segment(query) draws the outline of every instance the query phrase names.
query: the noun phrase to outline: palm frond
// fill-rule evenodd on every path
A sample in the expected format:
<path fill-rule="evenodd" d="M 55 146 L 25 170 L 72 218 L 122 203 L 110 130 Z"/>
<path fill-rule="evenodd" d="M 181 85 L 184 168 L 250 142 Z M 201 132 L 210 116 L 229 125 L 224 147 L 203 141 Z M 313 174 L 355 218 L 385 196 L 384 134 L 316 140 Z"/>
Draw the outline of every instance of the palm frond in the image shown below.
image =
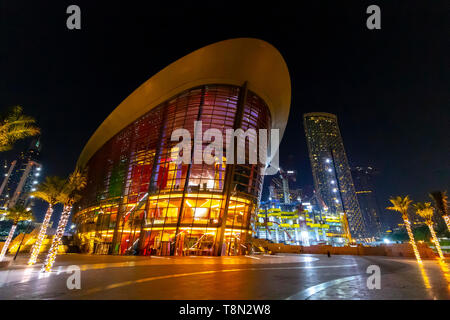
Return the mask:
<path fill-rule="evenodd" d="M 29 137 L 34 136 L 40 133 L 40 129 L 35 126 L 35 119 L 29 116 L 23 115 L 23 108 L 20 106 L 15 106 L 5 115 L 0 116 L 0 151 L 6 151 L 11 149 L 13 145 L 17 140 Z"/>
<path fill-rule="evenodd" d="M 74 171 L 69 176 L 66 184 L 63 190 L 59 196 L 59 201 L 65 204 L 72 204 L 80 199 L 80 196 L 78 195 L 79 191 L 83 189 L 87 184 L 87 174 L 86 170 L 76 167 Z"/>
<path fill-rule="evenodd" d="M 416 210 L 417 215 L 418 215 L 424 219 L 427 224 L 432 224 L 433 222 L 432 217 L 433 219 L 434 211 L 434 210 L 432 206 L 431 207 L 431 202 L 427 202 L 425 203 L 417 203 L 413 205 Z"/>
<path fill-rule="evenodd" d="M 23 206 L 21 205 L 17 205 L 11 208 L 10 208 L 6 214 L 6 219 L 13 220 L 15 225 L 16 224 L 21 221 L 28 220 L 33 220 L 34 218 L 32 212 Z"/>
<path fill-rule="evenodd" d="M 72 187 L 74 191 L 78 191 L 84 188 L 87 184 L 87 174 L 86 169 L 82 169 L 78 167 L 76 167 L 73 173 L 71 173 L 68 179 L 68 184 Z"/>
<path fill-rule="evenodd" d="M 386 209 L 399 212 L 404 216 L 407 217 L 408 208 L 412 202 L 408 195 L 404 197 L 399 196 L 389 199 L 389 200 L 392 204 L 392 206 L 388 207 L 386 207 Z"/>
<path fill-rule="evenodd" d="M 42 200 L 43 200 L 52 205 L 54 205 L 59 202 L 60 195 L 63 191 L 66 185 L 66 180 L 60 178 L 55 176 L 47 177 L 42 183 L 38 185 L 37 190 L 30 194 Z"/>
<path fill-rule="evenodd" d="M 436 209 L 444 216 L 449 214 L 448 205 L 448 199 L 447 192 L 445 191 L 434 191 L 429 194 L 429 195 L 434 201 Z"/>

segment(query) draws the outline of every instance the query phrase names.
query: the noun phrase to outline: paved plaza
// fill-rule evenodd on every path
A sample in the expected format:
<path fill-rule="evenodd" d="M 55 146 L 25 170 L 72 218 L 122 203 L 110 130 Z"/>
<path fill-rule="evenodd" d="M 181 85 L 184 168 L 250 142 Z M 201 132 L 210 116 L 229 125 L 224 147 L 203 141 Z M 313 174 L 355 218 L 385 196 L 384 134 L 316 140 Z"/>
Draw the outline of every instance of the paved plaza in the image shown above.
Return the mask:
<path fill-rule="evenodd" d="M 175 257 L 99 256 L 73 254 L 59 256 L 51 274 L 39 273 L 40 263 L 33 267 L 26 267 L 26 256 L 19 257 L 9 268 L 0 270 L 0 299 L 200 299 L 278 299 L 282 300 L 327 299 L 450 299 L 450 275 L 447 263 L 441 263 L 437 260 L 425 260 L 422 269 L 413 259 L 402 259 L 368 256 L 333 256 L 329 258 L 325 255 L 262 255 L 231 257 Z M 69 289 L 66 284 L 72 273 L 67 273 L 67 268 L 73 264 L 80 268 L 81 289 Z M 381 272 L 380 289 L 368 289 L 367 280 L 372 273 L 366 271 L 370 265 L 378 266 Z"/>

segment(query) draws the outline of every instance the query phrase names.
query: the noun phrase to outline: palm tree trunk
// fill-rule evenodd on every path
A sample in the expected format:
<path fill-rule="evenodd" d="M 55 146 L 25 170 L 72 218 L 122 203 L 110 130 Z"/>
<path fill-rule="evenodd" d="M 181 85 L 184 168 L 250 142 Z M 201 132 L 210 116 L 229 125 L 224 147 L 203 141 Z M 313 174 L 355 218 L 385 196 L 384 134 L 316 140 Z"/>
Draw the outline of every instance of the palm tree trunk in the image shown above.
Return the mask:
<path fill-rule="evenodd" d="M 449 231 L 450 231 L 450 219 L 449 215 L 444 215 L 443 217 Z"/>
<path fill-rule="evenodd" d="M 28 265 L 32 265 L 36 263 L 42 244 L 43 240 L 45 239 L 47 230 L 53 210 L 53 207 L 50 203 L 40 229 L 38 237 L 35 244 L 34 244 L 32 252 L 30 258 L 28 262 Z"/>
<path fill-rule="evenodd" d="M 411 227 L 409 220 L 404 218 L 404 222 L 410 239 L 410 244 L 412 245 L 414 253 L 416 258 L 419 263 L 422 263 L 418 249 L 416 245 Z"/>
<path fill-rule="evenodd" d="M 52 244 L 45 261 L 42 271 L 46 272 L 50 272 L 55 260 L 56 255 L 60 244 L 61 243 L 61 239 L 64 233 L 72 207 L 73 206 L 64 206 L 58 225 L 56 233 L 53 239 Z"/>
<path fill-rule="evenodd" d="M 16 222 L 15 224 L 13 224 L 11 228 L 8 236 L 5 242 L 1 252 L 0 255 L 0 262 L 3 261 L 4 257 L 6 254 L 8 248 L 13 236 L 17 226 Z"/>
<path fill-rule="evenodd" d="M 432 224 L 427 224 L 430 230 L 430 232 L 432 236 L 433 242 L 434 242 L 439 255 L 441 259 L 445 259 L 445 258 L 442 252 L 439 241 L 438 240 Z"/>

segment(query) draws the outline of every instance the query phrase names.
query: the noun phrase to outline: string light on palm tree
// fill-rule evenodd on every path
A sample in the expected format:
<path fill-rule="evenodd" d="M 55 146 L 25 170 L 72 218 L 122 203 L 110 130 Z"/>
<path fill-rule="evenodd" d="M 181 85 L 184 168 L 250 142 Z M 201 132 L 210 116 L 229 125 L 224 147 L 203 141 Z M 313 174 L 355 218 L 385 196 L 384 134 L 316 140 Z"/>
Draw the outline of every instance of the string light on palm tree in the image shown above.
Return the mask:
<path fill-rule="evenodd" d="M 6 214 L 6 219 L 12 220 L 13 224 L 11 228 L 8 236 L 5 242 L 1 252 L 0 255 L 0 261 L 2 261 L 7 252 L 10 243 L 12 239 L 18 224 L 21 221 L 30 221 L 34 218 L 33 217 L 31 210 L 20 205 L 17 205 L 11 208 L 10 208 Z"/>
<path fill-rule="evenodd" d="M 425 223 L 428 227 L 430 231 L 432 238 L 433 241 L 435 245 L 439 255 L 441 259 L 445 259 L 445 258 L 442 252 L 438 239 L 434 230 L 433 224 L 434 224 L 433 220 L 434 210 L 430 202 L 426 202 L 428 203 L 418 203 L 414 204 L 415 209 L 417 214 L 424 219 Z"/>
<path fill-rule="evenodd" d="M 36 190 L 31 193 L 32 196 L 40 199 L 48 203 L 48 207 L 43 221 L 36 241 L 33 247 L 31 255 L 27 265 L 32 265 L 36 263 L 39 254 L 41 249 L 42 244 L 46 236 L 47 229 L 52 215 L 54 206 L 60 202 L 59 198 L 65 184 L 65 180 L 58 177 L 47 177 L 44 182 L 40 184 Z"/>
<path fill-rule="evenodd" d="M 70 175 L 66 182 L 64 187 L 58 198 L 58 199 L 63 205 L 63 209 L 58 225 L 57 230 L 52 242 L 50 249 L 48 253 L 42 269 L 43 272 L 50 272 L 54 263 L 61 241 L 63 235 L 74 203 L 79 200 L 80 196 L 79 196 L 78 192 L 86 186 L 87 182 L 86 172 L 77 167 L 74 172 Z"/>
<path fill-rule="evenodd" d="M 422 264 L 422 262 L 417 246 L 415 242 L 414 237 L 408 215 L 408 210 L 409 206 L 413 201 L 407 196 L 403 197 L 399 196 L 389 199 L 393 206 L 385 208 L 385 209 L 396 211 L 400 213 L 404 222 L 410 241 L 412 247 L 416 258 L 418 263 Z"/>
<path fill-rule="evenodd" d="M 434 191 L 429 194 L 432 199 L 434 200 L 436 209 L 439 211 L 446 224 L 449 231 L 450 231 L 450 214 L 448 206 L 448 197 L 446 193 L 446 191 Z"/>

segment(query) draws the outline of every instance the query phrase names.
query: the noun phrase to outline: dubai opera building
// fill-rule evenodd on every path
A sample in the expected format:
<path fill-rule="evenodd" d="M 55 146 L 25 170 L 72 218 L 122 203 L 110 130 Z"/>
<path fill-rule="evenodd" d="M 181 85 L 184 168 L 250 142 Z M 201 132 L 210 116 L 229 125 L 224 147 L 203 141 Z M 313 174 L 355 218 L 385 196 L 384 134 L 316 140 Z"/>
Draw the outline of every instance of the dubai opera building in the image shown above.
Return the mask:
<path fill-rule="evenodd" d="M 240 38 L 218 42 L 195 51 L 171 64 L 145 82 L 119 105 L 97 129 L 84 148 L 78 160 L 78 165 L 87 168 L 88 183 L 76 208 L 73 219 L 76 226 L 75 238 L 82 252 L 100 254 L 171 255 L 239 255 L 247 252 L 262 189 L 261 164 L 227 164 L 225 156 L 222 163 L 206 164 L 179 164 L 171 157 L 174 146 L 178 143 L 171 140 L 172 131 L 178 128 L 188 129 L 193 137 L 194 121 L 202 121 L 202 131 L 215 127 L 225 133 L 226 129 L 279 129 L 281 139 L 289 115 L 291 88 L 289 73 L 285 62 L 280 53 L 269 43 L 258 39 Z"/>

